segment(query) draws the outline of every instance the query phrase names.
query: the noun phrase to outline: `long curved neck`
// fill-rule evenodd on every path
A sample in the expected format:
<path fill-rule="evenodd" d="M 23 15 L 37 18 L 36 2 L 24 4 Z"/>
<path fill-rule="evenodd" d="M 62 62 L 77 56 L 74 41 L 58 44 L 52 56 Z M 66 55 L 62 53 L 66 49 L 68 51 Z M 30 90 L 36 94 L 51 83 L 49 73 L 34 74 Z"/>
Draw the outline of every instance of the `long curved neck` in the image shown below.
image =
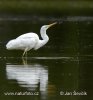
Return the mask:
<path fill-rule="evenodd" d="M 41 28 L 40 32 L 42 39 L 41 41 L 40 39 L 41 46 L 45 45 L 48 41 L 49 39 L 48 35 L 46 34 L 46 30 L 44 30 Z"/>
<path fill-rule="evenodd" d="M 40 32 L 41 36 L 43 40 L 40 40 L 44 43 L 47 43 L 49 39 L 48 35 L 46 34 L 46 30 L 41 29 Z"/>
<path fill-rule="evenodd" d="M 39 41 L 35 48 L 34 49 L 36 50 L 43 46 L 48 42 L 49 38 L 47 34 L 46 35 L 46 30 L 45 30 L 41 28 L 40 31 L 40 35 L 41 33 L 42 40 L 39 40 Z"/>

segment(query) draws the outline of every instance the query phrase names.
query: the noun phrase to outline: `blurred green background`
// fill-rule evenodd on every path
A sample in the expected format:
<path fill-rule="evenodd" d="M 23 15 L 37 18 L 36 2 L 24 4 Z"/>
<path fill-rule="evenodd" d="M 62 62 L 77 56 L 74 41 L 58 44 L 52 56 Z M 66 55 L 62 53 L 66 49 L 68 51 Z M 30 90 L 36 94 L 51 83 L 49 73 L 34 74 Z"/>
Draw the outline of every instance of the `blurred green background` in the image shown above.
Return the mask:
<path fill-rule="evenodd" d="M 75 15 L 84 15 L 86 14 L 91 15 L 92 13 L 93 5 L 93 1 L 91 0 L 81 0 L 83 1 L 79 0 L 0 0 L 0 13 L 17 13 L 15 14 L 20 13 L 18 14 L 23 13 L 30 14 L 34 13 L 43 14 L 55 14 L 68 15 L 72 15 L 70 14 Z"/>

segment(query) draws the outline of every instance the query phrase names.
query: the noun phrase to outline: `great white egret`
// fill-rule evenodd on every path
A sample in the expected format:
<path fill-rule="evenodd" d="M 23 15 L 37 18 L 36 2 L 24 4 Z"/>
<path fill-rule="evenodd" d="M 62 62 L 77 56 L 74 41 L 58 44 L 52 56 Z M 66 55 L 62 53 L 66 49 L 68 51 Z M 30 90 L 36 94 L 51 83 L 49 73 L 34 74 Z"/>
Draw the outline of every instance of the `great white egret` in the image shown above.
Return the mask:
<path fill-rule="evenodd" d="M 43 40 L 40 40 L 38 35 L 37 34 L 32 32 L 23 34 L 24 35 L 21 35 L 15 39 L 10 40 L 6 45 L 6 48 L 9 50 L 15 50 L 13 49 L 18 50 L 24 50 L 22 57 L 24 57 L 25 53 L 27 56 L 27 51 L 28 51 L 32 49 L 36 50 L 45 45 L 49 40 L 49 38 L 47 34 L 46 35 L 46 30 L 52 26 L 58 23 L 55 23 L 57 22 L 50 24 L 49 25 L 45 25 L 41 27 L 40 32 L 42 39 Z"/>

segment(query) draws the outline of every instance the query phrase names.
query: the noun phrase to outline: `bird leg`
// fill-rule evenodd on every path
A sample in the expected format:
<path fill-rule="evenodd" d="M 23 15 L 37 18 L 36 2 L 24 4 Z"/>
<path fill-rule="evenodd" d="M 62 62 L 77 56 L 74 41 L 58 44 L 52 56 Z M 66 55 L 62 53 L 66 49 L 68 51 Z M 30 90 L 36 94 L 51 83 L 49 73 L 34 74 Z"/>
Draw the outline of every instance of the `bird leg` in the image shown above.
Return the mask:
<path fill-rule="evenodd" d="M 26 52 L 26 56 L 25 54 L 26 62 L 27 64 L 27 50 Z"/>
<path fill-rule="evenodd" d="M 23 58 L 26 53 L 26 57 L 27 56 L 27 52 L 28 48 L 26 48 L 23 53 L 22 58 Z"/>
<path fill-rule="evenodd" d="M 27 50 L 26 48 L 23 53 L 22 57 L 24 64 L 27 64 Z M 26 59 L 24 59 L 24 55 L 25 57 Z"/>
<path fill-rule="evenodd" d="M 26 52 L 26 48 L 23 53 L 22 58 L 23 58 Z"/>

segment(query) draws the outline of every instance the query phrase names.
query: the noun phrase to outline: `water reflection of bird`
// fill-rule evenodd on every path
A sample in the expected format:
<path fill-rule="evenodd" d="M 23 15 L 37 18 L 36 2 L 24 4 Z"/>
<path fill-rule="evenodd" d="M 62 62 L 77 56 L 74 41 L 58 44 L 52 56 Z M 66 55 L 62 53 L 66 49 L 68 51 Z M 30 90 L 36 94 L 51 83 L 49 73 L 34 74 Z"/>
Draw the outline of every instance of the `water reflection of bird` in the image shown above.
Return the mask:
<path fill-rule="evenodd" d="M 17 80 L 18 84 L 22 87 L 26 87 L 28 90 L 35 91 L 39 86 L 40 84 L 40 92 L 47 92 L 48 78 L 48 73 L 47 66 L 45 66 L 38 64 L 34 64 L 30 65 L 7 65 L 6 69 L 7 77 L 8 79 L 13 80 L 11 79 Z"/>
<path fill-rule="evenodd" d="M 49 38 L 46 33 L 46 30 L 50 27 L 58 23 L 55 23 L 57 22 L 50 24 L 49 25 L 45 25 L 41 27 L 40 32 L 42 39 L 43 40 L 40 40 L 38 35 L 37 34 L 32 32 L 30 33 L 28 33 L 21 35 L 15 39 L 11 40 L 6 44 L 6 48 L 9 50 L 14 50 L 12 49 L 20 50 L 24 50 L 22 57 L 24 57 L 24 55 L 27 55 L 27 51 L 31 50 L 33 48 L 35 50 L 36 50 L 43 46 L 48 42 Z"/>

